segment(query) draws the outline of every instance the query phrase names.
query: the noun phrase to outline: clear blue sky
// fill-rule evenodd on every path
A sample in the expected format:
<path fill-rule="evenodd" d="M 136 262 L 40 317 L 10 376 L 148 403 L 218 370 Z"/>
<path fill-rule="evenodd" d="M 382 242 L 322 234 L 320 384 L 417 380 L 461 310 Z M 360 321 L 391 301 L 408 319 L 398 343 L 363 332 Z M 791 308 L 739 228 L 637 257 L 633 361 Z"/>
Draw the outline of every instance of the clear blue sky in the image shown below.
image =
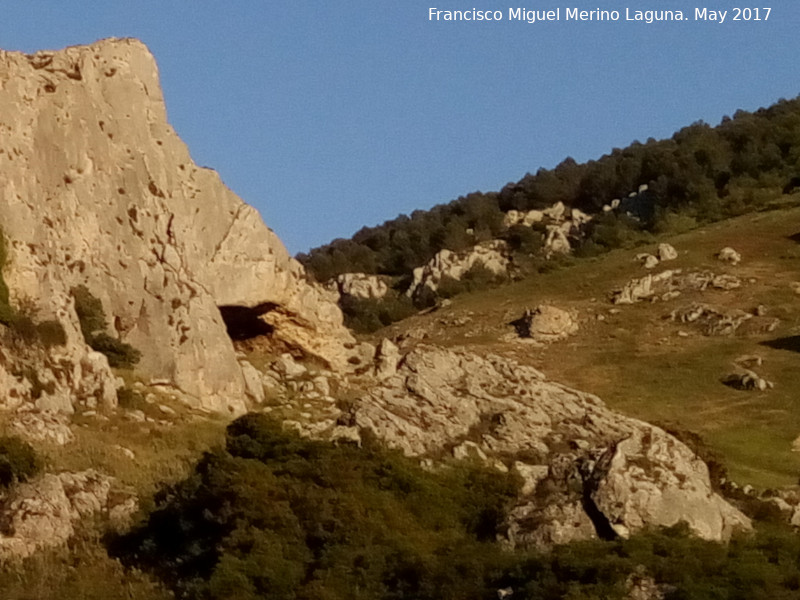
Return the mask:
<path fill-rule="evenodd" d="M 174 0 L 103 1 L 31 0 L 4 2 L 0 26 L 0 48 L 31 52 L 90 42 L 106 37 L 138 37 L 148 45 L 158 61 L 170 120 L 200 165 L 213 167 L 236 193 L 257 208 L 294 254 L 418 208 L 427 208 L 476 190 L 493 191 L 541 167 L 552 167 L 569 155 L 582 162 L 639 139 L 669 137 L 676 129 L 701 119 L 713 124 L 740 108 L 751 110 L 800 94 L 800 2 L 789 0 L 762 1 L 773 9 L 768 21 L 733 22 L 732 7 L 743 5 L 724 0 L 707 7 L 729 11 L 725 23 L 693 21 L 695 4 L 686 0 L 562 2 L 542 0 L 432 1 L 353 0 L 348 2 Z M 505 15 L 501 22 L 429 22 L 429 8 L 499 10 Z M 684 10 L 690 21 L 648 24 L 624 21 L 624 9 Z M 508 21 L 509 7 L 532 9 L 561 8 L 561 21 L 535 24 Z M 565 22 L 565 7 L 623 11 L 619 22 Z"/>

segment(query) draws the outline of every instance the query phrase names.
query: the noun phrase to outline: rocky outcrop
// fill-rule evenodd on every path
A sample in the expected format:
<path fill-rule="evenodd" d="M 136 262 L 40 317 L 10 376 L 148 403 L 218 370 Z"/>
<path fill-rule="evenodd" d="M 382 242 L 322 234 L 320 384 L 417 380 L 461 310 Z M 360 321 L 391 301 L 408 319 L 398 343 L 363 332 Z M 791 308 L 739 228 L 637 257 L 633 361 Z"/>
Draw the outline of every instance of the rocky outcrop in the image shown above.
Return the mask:
<path fill-rule="evenodd" d="M 347 353 L 342 344 L 352 339 L 341 324 L 341 312 L 324 291 L 307 283 L 304 272 L 254 210 L 225 187 L 215 172 L 195 166 L 187 149 L 168 124 L 154 59 L 142 43 L 127 38 L 32 55 L 0 51 L 0 204 L 9 257 L 3 271 L 14 305 L 31 307 L 39 318 L 59 320 L 66 332 L 67 344 L 59 351 L 68 365 L 86 365 L 108 372 L 108 366 L 89 352 L 78 327 L 71 288 L 83 284 L 101 301 L 108 319 L 106 332 L 143 352 L 138 368 L 144 376 L 168 381 L 200 406 L 224 412 L 244 410 L 245 384 L 228 332 L 258 331 L 336 368 L 346 367 Z M 84 378 L 79 374 L 71 384 L 76 388 Z"/>
<path fill-rule="evenodd" d="M 92 470 L 74 473 L 47 474 L 32 482 L 18 485 L 0 504 L 0 560 L 25 558 L 40 549 L 62 545 L 74 534 L 74 526 L 81 518 L 100 516 L 109 520 L 112 526 L 123 526 L 139 506 L 133 493 L 115 490 L 115 480 Z"/>
<path fill-rule="evenodd" d="M 676 309 L 670 313 L 670 319 L 682 323 L 690 323 L 700 328 L 704 335 L 715 336 L 733 335 L 739 333 L 761 333 L 773 331 L 781 323 L 778 319 L 756 314 L 755 315 L 739 309 L 730 309 L 715 307 L 707 304 L 696 303 Z"/>
<path fill-rule="evenodd" d="M 730 374 L 723 378 L 723 383 L 736 389 L 742 390 L 765 391 L 774 388 L 774 383 L 762 377 L 752 370 L 744 369 Z"/>
<path fill-rule="evenodd" d="M 724 290 L 732 290 L 741 287 L 741 280 L 737 277 L 727 274 L 716 274 L 710 271 L 704 271 L 698 270 L 685 273 L 680 269 L 673 269 L 654 274 L 649 274 L 644 277 L 632 279 L 621 288 L 613 291 L 610 296 L 612 303 L 617 304 L 631 304 L 644 300 L 668 300 L 679 296 L 682 291 L 703 291 L 709 288 Z"/>
<path fill-rule="evenodd" d="M 327 289 L 340 295 L 363 299 L 381 299 L 388 293 L 389 289 L 388 285 L 378 276 L 361 273 L 342 273 L 332 280 L 326 285 Z"/>
<path fill-rule="evenodd" d="M 425 265 L 413 270 L 413 280 L 407 292 L 408 297 L 417 297 L 425 288 L 435 293 L 441 281 L 446 278 L 454 280 L 459 280 L 476 266 L 480 266 L 497 276 L 503 277 L 507 274 L 510 263 L 505 242 L 498 239 L 475 246 L 468 251 L 457 253 L 446 249 L 439 252 Z"/>
<path fill-rule="evenodd" d="M 373 386 L 349 409 L 348 426 L 369 429 L 389 445 L 413 456 L 436 455 L 448 447 L 475 458 L 483 454 L 490 463 L 498 457 L 521 456 L 512 466 L 526 482 L 509 524 L 509 538 L 514 544 L 542 546 L 595 536 L 604 537 L 625 536 L 646 526 L 670 526 L 682 521 L 700 536 L 715 540 L 726 539 L 735 528 L 749 528 L 749 521 L 712 490 L 707 467 L 687 446 L 657 427 L 613 413 L 598 398 L 549 381 L 539 371 L 498 356 L 480 357 L 470 353 L 420 345 L 393 361 L 394 372 L 385 369 L 383 382 Z"/>

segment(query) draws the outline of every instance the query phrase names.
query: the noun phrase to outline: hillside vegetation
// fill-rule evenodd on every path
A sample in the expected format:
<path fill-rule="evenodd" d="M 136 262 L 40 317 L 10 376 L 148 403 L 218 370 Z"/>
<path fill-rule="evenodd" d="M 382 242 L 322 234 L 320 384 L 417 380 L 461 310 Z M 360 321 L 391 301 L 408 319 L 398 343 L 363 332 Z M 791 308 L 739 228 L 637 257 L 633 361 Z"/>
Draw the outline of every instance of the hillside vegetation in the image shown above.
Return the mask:
<path fill-rule="evenodd" d="M 502 221 L 505 211 L 539 209 L 561 202 L 594 215 L 614 199 L 624 199 L 642 184 L 648 185 L 648 193 L 626 209 L 635 219 L 622 219 L 608 214 L 597 220 L 586 241 L 592 252 L 616 247 L 627 239 L 626 229 L 660 232 L 701 224 L 756 210 L 776 195 L 800 183 L 800 99 L 792 99 L 752 113 L 740 110 L 714 127 L 700 121 L 678 131 L 669 139 L 638 142 L 581 165 L 569 157 L 554 169 L 541 169 L 496 192 L 476 192 L 425 211 L 414 211 L 410 216 L 402 215 L 379 226 L 363 228 L 350 239 L 339 239 L 297 257 L 318 281 L 325 281 L 342 273 L 355 272 L 403 277 L 445 248 L 458 251 L 493 238 L 515 234 L 503 231 Z"/>

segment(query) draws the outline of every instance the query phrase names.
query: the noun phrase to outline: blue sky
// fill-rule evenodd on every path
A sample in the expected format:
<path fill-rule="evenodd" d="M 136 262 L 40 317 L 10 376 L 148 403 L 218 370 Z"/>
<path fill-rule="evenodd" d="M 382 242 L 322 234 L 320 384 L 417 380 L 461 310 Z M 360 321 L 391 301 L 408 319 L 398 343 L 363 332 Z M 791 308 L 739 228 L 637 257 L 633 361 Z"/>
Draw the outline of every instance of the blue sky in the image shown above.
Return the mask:
<path fill-rule="evenodd" d="M 568 155 L 582 162 L 634 141 L 670 136 L 676 129 L 701 119 L 713 124 L 740 108 L 751 110 L 800 94 L 800 4 L 795 0 L 773 0 L 769 21 L 733 22 L 732 8 L 743 5 L 726 0 L 710 5 L 679 0 L 578 2 L 491 0 L 486 2 L 354 0 L 350 2 L 171 0 L 107 1 L 32 0 L 4 2 L 0 27 L 0 48 L 29 52 L 91 42 L 104 37 L 138 37 L 148 45 L 158 61 L 169 117 L 198 164 L 216 169 L 228 186 L 256 208 L 293 253 L 354 233 L 359 229 L 478 190 L 493 191 L 541 167 L 553 167 Z M 501 22 L 429 22 L 429 8 L 499 10 L 505 15 Z M 624 21 L 625 10 L 684 10 L 689 21 L 648 24 Z M 532 24 L 508 21 L 509 8 L 560 9 L 562 21 Z M 619 22 L 565 22 L 565 7 L 622 11 Z M 729 11 L 725 24 L 693 21 L 695 6 Z"/>

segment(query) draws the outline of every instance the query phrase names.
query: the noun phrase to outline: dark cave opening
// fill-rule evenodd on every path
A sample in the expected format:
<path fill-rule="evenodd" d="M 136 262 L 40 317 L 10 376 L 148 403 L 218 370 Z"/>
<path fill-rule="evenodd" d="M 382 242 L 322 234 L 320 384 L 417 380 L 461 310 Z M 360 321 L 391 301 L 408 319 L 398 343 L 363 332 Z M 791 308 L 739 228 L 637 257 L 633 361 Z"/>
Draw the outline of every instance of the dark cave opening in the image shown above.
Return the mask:
<path fill-rule="evenodd" d="M 259 317 L 275 309 L 275 304 L 265 303 L 254 307 L 234 306 L 220 306 L 219 309 L 223 320 L 226 326 L 229 337 L 234 341 L 241 341 L 263 336 L 270 336 L 275 329 Z"/>

